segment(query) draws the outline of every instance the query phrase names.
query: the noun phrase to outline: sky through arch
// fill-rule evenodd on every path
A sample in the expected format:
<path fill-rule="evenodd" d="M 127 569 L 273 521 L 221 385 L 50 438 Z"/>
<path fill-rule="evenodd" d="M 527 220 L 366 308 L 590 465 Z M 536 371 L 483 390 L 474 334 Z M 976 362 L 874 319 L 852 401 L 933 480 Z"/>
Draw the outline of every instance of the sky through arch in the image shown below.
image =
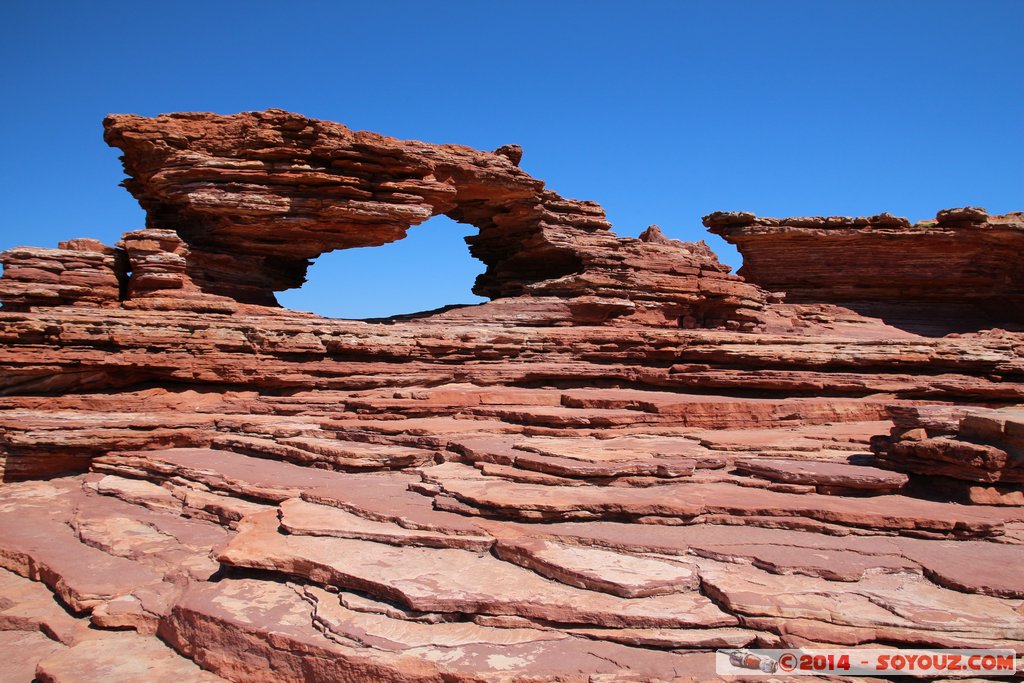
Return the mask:
<path fill-rule="evenodd" d="M 307 282 L 300 288 L 277 293 L 277 300 L 285 307 L 313 312 L 326 317 L 341 318 L 374 318 L 432 310 L 448 305 L 481 303 L 487 299 L 474 295 L 471 290 L 477 275 L 485 270 L 484 264 L 471 256 L 463 237 L 479 232 L 474 226 L 458 223 L 443 215 L 436 215 L 419 225 L 410 227 L 405 239 L 379 246 L 336 250 L 317 257 L 307 273 Z"/>

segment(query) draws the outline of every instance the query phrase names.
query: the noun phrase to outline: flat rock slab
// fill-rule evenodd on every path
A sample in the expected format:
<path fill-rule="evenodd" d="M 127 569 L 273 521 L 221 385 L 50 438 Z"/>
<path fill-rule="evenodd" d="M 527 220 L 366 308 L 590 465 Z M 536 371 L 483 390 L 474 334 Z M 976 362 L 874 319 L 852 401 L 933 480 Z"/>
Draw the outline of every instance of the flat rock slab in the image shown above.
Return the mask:
<path fill-rule="evenodd" d="M 867 552 L 859 552 L 843 549 L 798 547 L 783 545 L 780 538 L 779 544 L 735 543 L 698 543 L 690 547 L 693 553 L 699 556 L 735 563 L 749 562 L 756 567 L 781 575 L 795 574 L 815 577 L 832 581 L 858 581 L 870 574 L 886 572 L 890 573 L 903 571 L 912 572 L 920 569 L 916 563 L 898 554 L 886 554 L 884 545 Z"/>
<path fill-rule="evenodd" d="M 523 483 L 529 483 L 545 485 L 566 486 L 582 486 L 592 482 L 584 480 L 574 479 L 557 476 L 531 470 L 525 470 L 510 466 L 478 462 L 473 465 L 487 476 L 497 477 Z"/>
<path fill-rule="evenodd" d="M 887 631 L 892 638 L 901 633 L 900 640 L 917 637 L 919 643 L 939 646 L 962 639 L 974 642 L 1024 642 L 1024 617 L 1013 604 L 989 596 L 965 594 L 936 586 L 923 577 L 910 574 L 877 574 L 868 576 L 854 584 L 830 584 L 805 576 L 772 574 L 749 565 L 735 564 L 714 566 L 701 564 L 702 586 L 715 600 L 735 613 L 778 620 L 801 619 L 822 622 L 823 636 L 831 625 L 874 629 L 879 639 Z"/>
<path fill-rule="evenodd" d="M 67 649 L 64 645 L 49 638 L 41 632 L 18 630 L 0 630 L 0 661 L 3 661 L 3 680 L 13 683 L 27 683 L 36 681 L 37 665 L 39 661 Z"/>
<path fill-rule="evenodd" d="M 902 538 L 900 546 L 905 556 L 920 564 L 928 577 L 937 584 L 957 590 L 988 595 L 1019 599 L 1024 598 L 1024 545 L 966 541 L 948 542 L 938 541 L 928 542 Z"/>
<path fill-rule="evenodd" d="M 217 571 L 217 564 L 210 559 L 210 549 L 225 542 L 230 535 L 222 526 L 207 521 L 187 518 L 170 511 L 140 507 L 109 496 L 95 496 L 76 509 L 68 522 L 82 543 L 116 557 L 128 559 L 158 571 L 168 580 L 175 581 L 182 579 L 205 580 Z"/>
<path fill-rule="evenodd" d="M 359 540 L 279 534 L 276 514 L 261 513 L 245 520 L 238 534 L 221 552 L 218 559 L 229 566 L 268 570 L 330 586 L 366 592 L 422 612 L 454 612 L 520 616 L 558 622 L 620 627 L 710 627 L 735 625 L 735 618 L 722 612 L 700 593 L 688 592 L 643 598 L 627 599 L 565 585 L 486 554 L 482 555 L 462 550 L 398 547 Z"/>
<path fill-rule="evenodd" d="M 625 457 L 619 460 L 605 459 L 596 461 L 526 452 L 521 452 L 516 455 L 514 462 L 516 467 L 563 477 L 584 478 L 601 478 L 631 476 L 653 476 L 669 478 L 684 477 L 692 474 L 697 464 L 694 459 L 686 458 L 636 459 L 632 460 Z"/>
<path fill-rule="evenodd" d="M 351 609 L 344 604 L 346 598 L 339 599 L 339 595 L 314 586 L 307 586 L 301 590 L 314 606 L 313 619 L 336 635 L 376 649 L 397 651 L 429 646 L 437 646 L 447 648 L 471 645 L 517 645 L 542 641 L 569 641 L 571 636 L 555 630 L 524 628 L 494 628 L 467 621 L 425 623 Z"/>
<path fill-rule="evenodd" d="M 430 417 L 398 419 L 340 418 L 322 421 L 325 427 L 344 432 L 363 432 L 398 437 L 418 437 L 417 442 L 443 446 L 452 437 L 463 437 L 473 433 L 491 434 L 519 434 L 523 428 L 495 419 L 469 419 L 453 416 L 434 416 Z"/>
<path fill-rule="evenodd" d="M 125 452 L 98 458 L 93 461 L 93 469 L 97 471 L 145 477 L 158 482 L 179 478 L 198 483 L 215 490 L 252 499 L 275 502 L 298 496 L 302 491 L 316 487 L 332 476 L 345 477 L 342 473 L 329 472 L 264 458 L 258 458 L 223 450 L 198 448 L 178 448 L 147 451 Z"/>
<path fill-rule="evenodd" d="M 756 566 L 775 573 L 815 576 L 833 581 L 856 581 L 872 571 L 918 570 L 918 565 L 902 555 L 896 538 L 869 536 L 837 536 L 809 532 L 744 525 L 703 525 L 681 526 L 649 524 L 640 525 L 610 522 L 564 523 L 544 524 L 543 531 L 554 539 L 635 553 L 662 554 L 684 561 L 692 561 L 692 556 L 712 558 L 727 562 L 752 563 Z M 514 529 L 527 533 L 540 533 L 531 525 L 513 525 Z"/>
<path fill-rule="evenodd" d="M 682 649 L 708 649 L 752 647 L 761 638 L 770 644 L 776 639 L 772 634 L 740 628 L 686 629 L 601 629 L 569 628 L 570 633 L 600 640 L 606 640 L 633 646 L 675 650 Z"/>
<path fill-rule="evenodd" d="M 208 520 L 232 528 L 245 516 L 273 508 L 268 504 L 256 503 L 242 498 L 221 493 L 214 493 L 186 484 L 175 483 L 170 485 L 175 494 L 182 502 L 182 514 Z"/>
<path fill-rule="evenodd" d="M 72 645 L 80 638 L 87 634 L 89 623 L 88 619 L 76 618 L 67 612 L 57 601 L 54 595 L 44 584 L 24 578 L 6 570 L 0 570 L 0 631 L 26 631 L 42 633 L 52 640 L 67 645 Z"/>
<path fill-rule="evenodd" d="M 836 424 L 791 427 L 743 429 L 699 430 L 692 432 L 692 437 L 698 439 L 700 444 L 714 451 L 729 451 L 739 453 L 746 451 L 799 453 L 806 452 L 820 459 L 829 451 L 838 451 L 837 456 L 850 451 L 868 452 L 870 439 L 873 435 L 887 433 L 892 423 L 875 420 L 859 422 L 844 422 Z"/>
<path fill-rule="evenodd" d="M 457 500 L 476 508 L 513 518 L 529 518 L 529 513 L 543 514 L 548 520 L 566 519 L 585 511 L 597 518 L 621 516 L 653 516 L 689 520 L 705 515 L 725 515 L 739 518 L 770 517 L 793 517 L 882 531 L 947 533 L 965 536 L 988 536 L 1002 531 L 1004 516 L 997 508 L 960 506 L 897 496 L 877 496 L 865 499 L 811 494 L 795 494 L 756 489 L 741 489 L 726 483 L 672 484 L 642 489 L 595 487 L 561 487 L 519 483 L 486 477 L 468 466 L 460 473 L 452 467 L 441 472 L 437 467 L 424 475 Z"/>
<path fill-rule="evenodd" d="M 392 522 L 382 522 L 358 516 L 337 507 L 311 503 L 297 498 L 284 501 L 280 504 L 280 528 L 290 534 L 303 536 L 324 536 L 365 540 L 401 546 L 414 546 L 440 548 L 456 548 L 480 552 L 487 552 L 495 542 L 490 536 L 449 534 L 429 530 L 407 529 Z"/>
<path fill-rule="evenodd" d="M 789 483 L 814 485 L 820 487 L 838 487 L 870 491 L 882 491 L 891 492 L 900 489 L 909 481 L 909 477 L 903 473 L 867 466 L 826 462 L 760 458 L 756 459 L 738 459 L 734 465 L 738 471 L 774 481 Z"/>
<path fill-rule="evenodd" d="M 308 501 L 339 508 L 368 519 L 384 522 L 390 522 L 409 529 L 431 530 L 454 535 L 481 536 L 482 530 L 476 520 L 460 515 L 434 509 L 432 498 L 413 491 L 409 488 L 423 482 L 419 474 L 394 472 L 326 478 L 316 487 L 305 490 L 301 497 Z"/>
<path fill-rule="evenodd" d="M 882 572 L 912 572 L 925 575 L 938 585 L 962 592 L 1024 599 L 1024 578 L 1018 569 L 1024 561 L 1024 544 L 1002 542 L 1000 536 L 991 541 L 920 539 L 901 537 L 838 535 L 743 525 L 694 525 L 690 526 L 642 525 L 611 522 L 565 522 L 542 525 L 543 532 L 553 540 L 579 545 L 583 544 L 628 552 L 667 554 L 682 559 L 694 555 L 730 562 L 750 563 L 763 570 L 779 574 L 798 574 L 823 578 L 832 581 L 857 581 L 870 574 Z M 514 531 L 526 534 L 540 534 L 537 525 L 507 524 L 495 528 L 495 533 Z"/>
<path fill-rule="evenodd" d="M 181 503 L 168 488 L 163 487 L 149 481 L 137 479 L 130 479 L 113 475 L 108 475 L 100 478 L 92 484 L 95 490 L 100 494 L 119 498 L 127 502 L 152 508 L 178 512 L 181 508 Z"/>
<path fill-rule="evenodd" d="M 620 460 L 634 458 L 684 457 L 698 459 L 716 456 L 686 434 L 680 436 L 644 435 L 620 435 L 616 432 L 603 432 L 600 438 L 591 436 L 554 437 L 550 436 L 510 437 L 517 449 L 580 459 L 605 459 Z"/>
<path fill-rule="evenodd" d="M 488 417 L 493 417 L 509 423 L 523 425 L 564 429 L 591 428 L 614 428 L 645 424 L 652 424 L 661 421 L 657 415 L 631 410 L 599 409 L 580 409 L 561 406 L 488 406 L 475 409 L 475 413 Z"/>
<path fill-rule="evenodd" d="M 434 451 L 397 445 L 385 445 L 341 440 L 322 436 L 300 436 L 281 438 L 267 438 L 236 434 L 218 434 L 212 438 L 212 445 L 221 449 L 291 462 L 302 465 L 347 471 L 378 470 L 419 465 L 430 461 L 434 455 Z"/>
<path fill-rule="evenodd" d="M 335 459 L 342 463 L 349 461 L 382 467 L 400 467 L 421 465 L 431 460 L 434 454 L 431 450 L 386 444 L 378 444 L 308 436 L 279 439 L 279 443 L 299 448 Z"/>
<path fill-rule="evenodd" d="M 202 493 L 207 489 L 230 495 L 222 501 L 229 508 L 232 500 L 241 499 L 248 511 L 253 511 L 250 501 L 254 499 L 269 503 L 278 503 L 291 498 L 301 497 L 311 502 L 337 507 L 371 520 L 393 522 L 408 528 L 432 530 L 465 535 L 480 535 L 480 528 L 474 521 L 462 516 L 432 509 L 431 499 L 409 490 L 409 486 L 421 482 L 417 474 L 398 472 L 350 473 L 323 470 L 216 449 L 164 449 L 106 456 L 94 460 L 94 469 L 149 478 L 159 482 L 180 481 L 194 482 L 200 489 L 194 492 L 197 506 L 215 506 L 220 501 Z M 225 516 L 238 516 L 228 509 Z"/>
<path fill-rule="evenodd" d="M 40 681 L 47 683 L 84 683 L 88 681 L 145 681 L 149 683 L 224 683 L 224 679 L 208 671 L 204 671 L 192 661 L 181 656 L 155 638 L 128 632 L 106 632 L 100 637 L 89 639 L 45 657 L 38 662 L 36 674 Z"/>
<path fill-rule="evenodd" d="M 879 419 L 885 415 L 885 402 L 843 399 L 795 398 L 750 398 L 628 389 L 581 388 L 564 392 L 562 404 L 568 407 L 592 409 L 630 409 L 671 417 L 674 423 L 689 427 L 723 429 L 832 422 L 848 422 Z"/>
<path fill-rule="evenodd" d="M 276 503 L 289 498 L 297 497 L 306 491 L 318 489 L 344 488 L 354 486 L 368 488 L 391 485 L 401 489 L 416 478 L 412 476 L 389 472 L 356 474 L 306 467 L 288 462 L 251 456 L 226 450 L 198 448 L 176 448 L 120 453 L 99 458 L 94 461 L 94 469 L 119 473 L 134 473 L 146 476 L 156 481 L 165 481 L 176 478 L 195 482 L 209 488 L 234 495 Z"/>
<path fill-rule="evenodd" d="M 85 498 L 78 480 L 58 482 L 27 482 L 5 486 L 4 503 L 0 504 L 0 566 L 23 576 L 46 583 L 75 611 L 87 611 L 112 598 L 129 593 L 135 588 L 162 582 L 163 574 L 151 568 L 121 557 L 114 556 L 80 542 L 67 522 L 71 519 L 71 504 Z M 13 504 L 20 497 L 20 505 Z"/>
<path fill-rule="evenodd" d="M 690 591 L 697 588 L 699 579 L 694 565 L 681 560 L 644 557 L 583 546 L 574 546 L 528 537 L 500 539 L 495 549 L 499 558 L 533 570 L 547 577 L 568 585 L 630 598 Z"/>
<path fill-rule="evenodd" d="M 344 671 L 347 680 L 385 681 L 391 683 L 449 681 L 459 683 L 484 680 L 497 683 L 531 680 L 585 681 L 592 676 L 618 680 L 657 680 L 665 677 L 686 680 L 707 680 L 714 677 L 714 657 L 706 653 L 677 654 L 593 640 L 546 630 L 491 628 L 465 623 L 427 625 L 411 623 L 344 609 L 333 594 L 314 590 L 306 594 L 283 584 L 254 580 L 225 580 L 218 583 L 191 586 L 172 611 L 166 630 L 170 643 L 225 678 L 263 683 L 339 680 L 338 673 Z M 333 636 L 327 639 L 314 622 Z"/>

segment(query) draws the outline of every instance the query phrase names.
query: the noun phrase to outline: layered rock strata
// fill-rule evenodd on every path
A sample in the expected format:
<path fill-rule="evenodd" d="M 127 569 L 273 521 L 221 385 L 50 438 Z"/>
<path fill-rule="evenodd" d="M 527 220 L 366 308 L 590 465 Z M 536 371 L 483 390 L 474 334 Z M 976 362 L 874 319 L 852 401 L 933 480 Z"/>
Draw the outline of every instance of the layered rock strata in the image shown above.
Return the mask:
<path fill-rule="evenodd" d="M 819 217 L 763 218 L 744 212 L 716 212 L 704 217 L 705 226 L 739 248 L 744 260 L 741 276 L 773 292 L 784 293 L 789 303 L 832 303 L 855 308 L 863 313 L 940 331 L 962 331 L 1009 324 L 1019 329 L 1024 316 L 1024 272 L 1018 256 L 1024 247 L 1024 214 L 989 215 L 983 208 L 966 207 L 939 211 L 935 219 L 914 223 L 887 213 L 869 217 Z"/>
<path fill-rule="evenodd" d="M 57 249 L 22 247 L 0 252 L 0 265 L 4 266 L 0 281 L 0 300 L 5 311 L 28 311 L 35 307 L 63 306 L 116 307 L 120 305 L 126 273 L 125 252 L 89 239 L 75 239 L 60 243 Z"/>
<path fill-rule="evenodd" d="M 229 281 L 233 292 L 246 292 L 245 279 L 259 264 L 239 258 L 205 258 L 192 252 L 181 238 L 172 230 L 146 229 L 125 233 L 118 246 L 125 251 L 129 272 L 125 308 L 160 310 L 185 310 L 215 313 L 234 313 L 239 307 L 236 298 L 206 292 L 208 282 Z M 248 297 L 243 294 L 241 298 L 258 298 L 264 293 L 258 292 Z M 271 304 L 275 303 L 272 297 L 264 297 L 262 303 Z M 204 263 L 204 269 L 197 271 L 196 263 Z"/>
<path fill-rule="evenodd" d="M 471 253 L 487 265 L 473 291 L 490 299 L 519 296 L 567 298 L 573 310 L 564 322 L 597 322 L 624 317 L 634 323 L 696 327 L 753 327 L 764 302 L 762 292 L 731 275 L 706 248 L 673 241 L 621 239 L 611 233 L 602 208 L 597 203 L 563 198 L 517 167 L 522 149 L 501 148 L 492 154 L 461 146 L 399 140 L 277 110 L 235 115 L 177 114 L 150 119 L 119 114 L 105 119 L 106 141 L 124 151 L 125 185 L 148 211 L 147 228 L 175 232 L 187 248 L 172 248 L 165 260 L 181 260 L 177 266 L 201 292 L 250 304 L 273 305 L 273 292 L 301 285 L 311 259 L 334 249 L 375 246 L 401 239 L 409 228 L 441 213 L 480 230 L 468 240 Z"/>
<path fill-rule="evenodd" d="M 968 502 L 1016 505 L 1024 504 L 1024 494 L 1021 486 L 1024 482 L 1024 408 L 989 409 L 966 407 L 944 407 L 939 410 L 903 409 L 894 406 L 890 408 L 897 419 L 889 437 L 879 436 L 872 441 L 873 450 L 887 467 L 918 475 L 918 479 L 941 495 L 961 498 Z"/>
<path fill-rule="evenodd" d="M 728 275 L 704 244 L 670 241 L 654 226 L 634 241 L 611 235 L 599 206 L 559 198 L 516 167 L 523 150 L 508 145 L 492 153 L 392 139 L 275 111 L 226 117 L 204 114 L 108 118 L 107 138 L 124 150 L 130 188 L 149 211 L 149 224 L 110 248 L 90 242 L 7 252 L 0 292 L 0 646 L 9 680 L 572 682 L 716 680 L 714 649 L 749 647 L 1024 647 L 1023 334 L 982 325 L 970 333 L 940 336 L 944 313 L 922 328 L 862 314 L 816 283 L 801 303 Z M 477 285 L 493 302 L 383 321 L 331 320 L 272 307 L 272 292 L 300 282 L 307 260 L 329 249 L 383 243 L 438 212 L 480 227 L 471 247 L 489 268 Z M 863 281 L 861 249 L 874 253 L 867 237 L 821 228 L 813 237 L 824 252 L 838 239 L 847 258 L 832 265 L 839 280 Z M 939 221 L 969 245 L 981 229 L 997 234 L 999 219 L 961 210 Z M 978 304 L 971 285 L 955 278 L 948 306 Z M 886 216 L 857 230 L 916 230 Z"/>

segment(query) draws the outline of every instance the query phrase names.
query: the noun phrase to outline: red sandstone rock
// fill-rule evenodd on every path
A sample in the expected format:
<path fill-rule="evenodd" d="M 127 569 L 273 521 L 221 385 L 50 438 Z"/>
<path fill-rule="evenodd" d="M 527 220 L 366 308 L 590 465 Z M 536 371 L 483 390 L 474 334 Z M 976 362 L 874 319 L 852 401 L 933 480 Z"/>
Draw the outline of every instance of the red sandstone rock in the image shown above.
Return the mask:
<path fill-rule="evenodd" d="M 536 539 L 500 539 L 496 547 L 496 553 L 499 558 L 523 566 L 562 583 L 630 598 L 689 591 L 697 587 L 697 574 L 693 565 L 676 561 L 641 557 L 582 546 L 569 546 Z"/>
<path fill-rule="evenodd" d="M 609 233 L 603 210 L 596 203 L 563 199 L 517 167 L 523 150 L 508 145 L 491 154 L 460 146 L 399 140 L 277 110 L 234 115 L 178 114 L 149 118 L 115 114 L 104 120 L 107 142 L 122 149 L 129 179 L 125 184 L 148 212 L 148 230 L 126 236 L 127 250 L 151 236 L 169 235 L 135 249 L 146 268 L 135 280 L 135 288 L 191 298 L 192 284 L 203 293 L 255 304 L 273 304 L 273 292 L 301 285 L 309 260 L 333 249 L 378 245 L 403 238 L 408 228 L 440 213 L 477 227 L 481 234 L 468 239 L 472 254 L 488 265 L 473 291 L 494 298 L 523 295 L 579 299 L 567 322 L 579 319 L 599 322 L 624 315 L 641 324 L 676 325 L 686 319 L 688 327 L 752 326 L 764 301 L 761 292 L 727 273 L 706 247 L 689 249 L 680 242 L 619 239 Z M 174 232 L 185 242 L 171 245 Z"/>
<path fill-rule="evenodd" d="M 67 649 L 43 658 L 37 665 L 35 676 L 41 683 L 72 683 L 85 680 L 143 680 L 155 683 L 180 683 L 184 681 L 194 681 L 198 683 L 216 683 L 225 680 L 220 677 L 202 670 L 193 662 L 180 656 L 154 638 L 128 633 L 112 633 L 102 638 L 88 640 Z"/>
<path fill-rule="evenodd" d="M 30 580 L 5 570 L 0 570 L 0 594 L 3 606 L 0 610 L 0 631 L 35 632 L 43 634 L 54 643 L 69 646 L 88 636 L 88 621 L 71 615 L 58 601 L 53 593 L 42 583 Z"/>
<path fill-rule="evenodd" d="M 0 253 L 0 263 L 3 267 L 3 274 L 0 278 L 0 301 L 6 311 L 29 310 L 35 306 L 56 306 L 71 305 L 93 307 L 114 307 L 119 305 L 121 288 L 126 272 L 123 252 L 104 245 L 94 240 L 78 239 L 62 243 L 58 249 L 20 247 Z"/>
<path fill-rule="evenodd" d="M 462 550 L 399 547 L 363 541 L 335 538 L 286 536 L 277 533 L 276 514 L 261 513 L 250 518 L 246 526 L 219 555 L 220 561 L 230 566 L 267 569 L 328 586 L 369 592 L 421 612 L 449 612 L 515 615 L 563 623 L 593 624 L 610 627 L 654 627 L 721 626 L 736 623 L 700 594 L 689 592 L 633 599 L 620 598 L 598 592 L 586 591 L 548 580 L 509 563 Z"/>
<path fill-rule="evenodd" d="M 36 677 L 36 668 L 38 661 L 54 653 L 59 652 L 65 649 L 62 645 L 50 639 L 45 635 L 36 631 L 10 630 L 12 631 L 0 631 L 0 654 L 3 658 L 4 664 L 4 673 L 11 681 L 33 681 Z"/>
<path fill-rule="evenodd" d="M 63 501 L 74 494 L 69 492 L 61 496 L 61 490 L 79 486 L 76 481 L 52 485 L 42 482 L 27 483 L 6 493 L 7 502 L 0 514 L 0 525 L 3 529 L 0 539 L 0 566 L 25 577 L 44 582 L 75 612 L 84 612 L 105 601 L 130 592 L 135 588 L 161 582 L 161 574 L 148 567 L 76 542 L 74 532 L 68 525 L 70 514 L 53 504 L 55 496 Z"/>
<path fill-rule="evenodd" d="M 1021 233 L 1020 215 L 994 216 L 967 206 L 915 226 L 897 217 L 760 219 L 750 214 L 714 214 L 706 222 L 745 249 L 751 284 L 729 274 L 705 245 L 668 239 L 653 225 L 637 239 L 616 238 L 595 203 L 563 199 L 517 168 L 523 150 L 511 144 L 492 152 L 392 139 L 274 110 L 226 117 L 204 114 L 109 118 L 106 139 L 124 151 L 129 187 L 148 211 L 147 228 L 126 233 L 116 249 L 88 240 L 6 251 L 0 287 L 0 565 L 0 647 L 16 680 L 135 679 L 266 681 L 702 681 L 714 678 L 712 648 L 850 645 L 1024 648 L 1024 497 L 1019 403 L 1024 403 L 1024 335 L 1011 331 L 1021 320 L 1012 305 L 987 310 L 988 299 L 1019 300 L 1021 279 L 1012 248 Z M 274 308 L 273 292 L 300 284 L 309 259 L 331 249 L 385 243 L 439 212 L 478 228 L 470 250 L 488 265 L 476 288 L 492 302 L 379 321 L 340 321 Z M 957 318 L 974 332 L 947 336 Z M 917 249 L 891 258 L 908 239 Z"/>
<path fill-rule="evenodd" d="M 400 546 L 415 546 L 439 548 L 455 548 L 487 553 L 495 541 L 489 536 L 479 535 L 449 534 L 436 531 L 404 528 L 393 523 L 368 519 L 332 506 L 314 504 L 297 498 L 283 501 L 280 505 L 280 528 L 290 534 L 301 536 L 321 536 L 364 540 Z"/>
<path fill-rule="evenodd" d="M 961 409 L 958 413 L 961 417 L 954 433 L 950 436 L 928 436 L 938 430 L 921 427 L 921 434 L 912 424 L 894 429 L 891 439 L 880 436 L 873 441 L 873 448 L 887 466 L 920 475 L 949 477 L 956 479 L 988 483 L 1024 483 L 1024 411 L 1017 409 L 988 410 L 984 409 Z"/>
<path fill-rule="evenodd" d="M 741 495 L 729 484 L 715 483 L 696 486 L 675 483 L 641 490 L 607 489 L 543 486 L 488 482 L 475 470 L 438 467 L 424 473 L 429 480 L 440 485 L 445 493 L 479 510 L 524 519 L 570 519 L 577 517 L 600 519 L 619 517 L 669 518 L 677 523 L 695 521 L 704 515 L 718 514 L 750 518 L 758 515 L 803 517 L 855 527 L 908 532 L 923 531 L 969 536 L 999 534 L 1003 515 L 991 510 L 979 509 L 951 510 L 949 506 L 921 500 L 901 500 L 895 509 L 886 495 L 864 499 L 851 499 L 809 494 L 805 495 L 748 490 Z"/>
<path fill-rule="evenodd" d="M 525 681 L 552 676 L 573 683 L 583 683 L 593 675 L 640 676 L 652 681 L 665 674 L 682 681 L 705 679 L 713 674 L 713 663 L 706 657 L 632 648 L 621 645 L 562 637 L 547 631 L 512 630 L 442 624 L 420 626 L 392 620 L 366 618 L 326 602 L 331 595 L 316 591 L 317 602 L 312 606 L 293 588 L 259 581 L 243 580 L 193 587 L 176 606 L 164 635 L 171 643 L 197 659 L 201 664 L 232 680 L 267 681 L 339 680 L 338 671 L 357 679 L 380 681 Z M 259 656 L 237 658 L 238 648 Z M 336 635 L 326 639 L 314 624 Z M 274 624 L 274 637 L 267 631 Z"/>
<path fill-rule="evenodd" d="M 236 259 L 228 259 L 228 271 L 224 273 L 224 263 L 218 264 L 215 257 L 203 258 L 201 254 L 193 255 L 184 242 L 173 230 L 146 229 L 125 233 L 119 245 L 127 256 L 129 271 L 126 307 L 160 310 L 184 310 L 213 313 L 232 313 L 239 309 L 236 300 L 273 304 L 274 300 L 261 291 L 249 292 L 244 282 L 236 282 L 260 264 L 248 263 L 249 269 L 244 271 L 245 262 L 236 263 Z M 232 284 L 225 289 L 232 297 L 205 292 L 210 288 L 207 280 L 223 281 L 225 277 Z M 242 271 L 237 274 L 231 271 L 235 266 Z"/>
<path fill-rule="evenodd" d="M 762 618 L 747 623 L 763 625 L 797 619 L 823 622 L 818 634 L 807 633 L 804 637 L 828 641 L 833 626 L 849 626 L 851 636 L 860 628 L 875 629 L 876 637 L 886 634 L 892 642 L 927 644 L 943 647 L 950 642 L 1017 642 L 1024 637 L 1021 616 L 999 600 L 985 596 L 969 595 L 941 589 L 918 577 L 896 574 L 880 574 L 861 580 L 854 591 L 847 585 L 837 589 L 822 591 L 822 586 L 815 580 L 800 576 L 779 576 L 751 567 L 729 565 L 716 568 L 703 568 L 701 576 L 708 593 L 730 609 L 745 615 Z"/>
<path fill-rule="evenodd" d="M 908 476 L 867 466 L 850 465 L 834 463 L 808 462 L 766 459 L 744 460 L 736 461 L 738 471 L 767 479 L 789 483 L 808 484 L 816 486 L 820 492 L 830 492 L 836 489 L 848 489 L 879 492 L 893 492 L 903 487 L 908 482 Z M 830 491 L 822 491 L 823 487 Z"/>
<path fill-rule="evenodd" d="M 784 292 L 787 301 L 840 303 L 877 317 L 898 319 L 915 328 L 960 331 L 1005 324 L 1019 325 L 1024 318 L 1024 278 L 1016 257 L 1024 244 L 1024 213 L 989 216 L 983 208 L 967 207 L 940 211 L 936 220 L 911 225 L 907 220 L 886 214 L 870 217 L 757 218 L 751 214 L 717 212 L 704 217 L 704 225 L 738 247 L 744 258 L 741 276 L 774 292 Z"/>

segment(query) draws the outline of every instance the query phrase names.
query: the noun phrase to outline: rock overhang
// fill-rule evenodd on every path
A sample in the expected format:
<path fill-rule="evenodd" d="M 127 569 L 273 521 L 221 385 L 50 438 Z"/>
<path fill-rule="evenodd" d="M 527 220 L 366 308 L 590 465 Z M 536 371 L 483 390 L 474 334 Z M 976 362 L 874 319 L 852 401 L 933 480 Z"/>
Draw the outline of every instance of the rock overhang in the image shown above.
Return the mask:
<path fill-rule="evenodd" d="M 716 212 L 703 217 L 704 226 L 738 248 L 745 261 L 738 275 L 772 292 L 784 293 L 787 302 L 842 305 L 869 315 L 912 325 L 916 319 L 937 322 L 937 332 L 961 332 L 999 326 L 1018 327 L 1024 323 L 1024 266 L 1018 257 L 1024 247 L 1024 212 L 990 215 L 985 209 L 971 206 L 939 210 L 935 219 L 915 222 L 886 213 L 868 217 L 822 216 L 778 218 L 758 217 L 748 212 Z"/>

